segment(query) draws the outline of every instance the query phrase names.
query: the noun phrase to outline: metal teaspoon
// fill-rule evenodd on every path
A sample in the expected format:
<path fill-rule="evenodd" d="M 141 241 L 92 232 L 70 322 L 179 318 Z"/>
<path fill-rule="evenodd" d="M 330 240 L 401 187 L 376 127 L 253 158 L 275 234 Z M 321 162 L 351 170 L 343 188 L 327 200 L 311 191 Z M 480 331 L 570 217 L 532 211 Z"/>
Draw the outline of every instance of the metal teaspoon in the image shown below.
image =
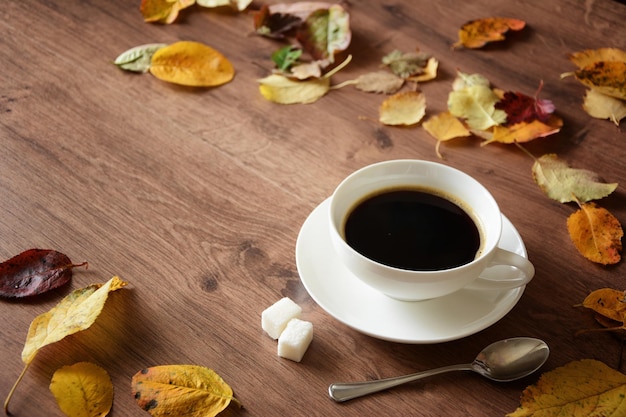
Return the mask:
<path fill-rule="evenodd" d="M 493 343 L 482 350 L 473 362 L 468 364 L 453 365 L 403 376 L 368 381 L 349 383 L 334 383 L 329 386 L 329 395 L 335 401 L 340 402 L 388 389 L 402 384 L 430 376 L 451 371 L 473 371 L 489 379 L 500 382 L 512 381 L 530 375 L 541 367 L 546 361 L 549 355 L 549 346 L 543 341 L 538 339 L 525 337 L 517 337 L 503 340 Z"/>

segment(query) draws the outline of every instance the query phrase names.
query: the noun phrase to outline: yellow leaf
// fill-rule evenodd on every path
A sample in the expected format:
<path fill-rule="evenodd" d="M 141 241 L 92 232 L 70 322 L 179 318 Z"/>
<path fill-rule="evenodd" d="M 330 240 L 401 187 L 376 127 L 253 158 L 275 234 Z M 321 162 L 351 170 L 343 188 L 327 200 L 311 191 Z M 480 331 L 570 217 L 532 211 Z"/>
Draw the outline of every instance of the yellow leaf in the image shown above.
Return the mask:
<path fill-rule="evenodd" d="M 585 96 L 583 106 L 584 110 L 591 116 L 595 118 L 611 120 L 614 124 L 619 125 L 621 119 L 626 118 L 626 101 L 603 94 L 593 89 L 589 89 Z"/>
<path fill-rule="evenodd" d="M 471 135 L 471 133 L 463 123 L 448 111 L 434 116 L 425 121 L 423 125 L 424 129 L 430 134 L 437 139 L 436 153 L 439 158 L 443 158 L 443 157 L 439 150 L 441 143 L 459 137 L 466 137 Z"/>
<path fill-rule="evenodd" d="M 294 104 L 299 103 L 304 104 L 313 103 L 326 94 L 330 88 L 330 78 L 326 77 L 303 80 L 294 80 L 279 74 L 273 74 L 257 81 L 260 83 L 259 89 L 264 98 L 270 101 L 281 104 Z"/>
<path fill-rule="evenodd" d="M 229 6 L 238 11 L 242 11 L 246 9 L 252 2 L 252 0 L 196 0 L 196 3 L 200 6 L 210 8 L 214 8 L 218 7 Z"/>
<path fill-rule="evenodd" d="M 166 416 L 211 417 L 216 415 L 226 408 L 232 400 L 239 404 L 234 397 L 231 387 L 214 371 L 204 367 L 192 365 L 164 365 L 144 369 L 138 372 L 133 376 L 131 384 L 133 396 L 141 408 L 156 417 Z"/>
<path fill-rule="evenodd" d="M 426 131 L 439 141 L 445 141 L 460 137 L 466 137 L 471 135 L 471 133 L 461 121 L 450 113 L 446 111 L 431 117 L 426 121 L 424 122 L 423 126 Z"/>
<path fill-rule="evenodd" d="M 626 100 L 626 62 L 616 61 L 600 61 L 589 65 L 579 70 L 574 73 L 577 79 L 583 84 L 599 92 L 622 100 Z"/>
<path fill-rule="evenodd" d="M 481 84 L 471 84 L 450 92 L 448 98 L 448 108 L 451 114 L 465 120 L 470 128 L 476 130 L 485 130 L 505 122 L 507 118 L 506 112 L 495 108 L 495 105 L 501 98 L 488 86 Z"/>
<path fill-rule="evenodd" d="M 626 62 L 626 52 L 616 48 L 601 48 L 599 49 L 582 51 L 574 53 L 569 56 L 570 61 L 572 62 L 581 69 L 600 61 L 615 61 Z"/>
<path fill-rule="evenodd" d="M 423 68 L 423 72 L 417 75 L 412 75 L 407 77 L 407 80 L 412 81 L 418 82 L 422 82 L 429 81 L 436 78 L 439 62 L 436 58 L 430 57 L 427 62 L 425 67 Z"/>
<path fill-rule="evenodd" d="M 386 125 L 412 125 L 417 123 L 425 116 L 426 102 L 424 94 L 413 91 L 407 91 L 398 93 L 384 100 L 379 110 L 379 118 L 380 122 Z"/>
<path fill-rule="evenodd" d="M 182 9 L 192 6 L 195 2 L 195 0 L 142 0 L 140 7 L 140 10 L 144 18 L 145 22 L 169 24 L 173 23 Z"/>
<path fill-rule="evenodd" d="M 553 134 L 559 132 L 563 124 L 562 119 L 555 115 L 551 115 L 549 120 L 544 123 L 538 120 L 534 120 L 531 122 L 523 122 L 517 123 L 511 126 L 505 126 L 499 125 L 493 127 L 493 136 L 483 144 L 494 142 L 509 144 L 528 142 L 538 138 L 548 136 Z"/>
<path fill-rule="evenodd" d="M 626 303 L 624 291 L 607 288 L 603 288 L 594 291 L 587 296 L 583 301 L 582 306 L 586 307 L 607 318 L 625 324 L 626 314 Z"/>
<path fill-rule="evenodd" d="M 621 258 L 621 252 L 622 248 L 621 239 L 623 236 L 623 230 L 618 219 L 605 209 L 600 207 L 593 203 L 582 204 L 580 209 L 567 218 L 567 225 L 570 236 L 578 251 L 586 258 L 591 261 L 605 265 L 618 263 Z"/>
<path fill-rule="evenodd" d="M 69 417 L 105 417 L 111 409 L 113 400 L 113 387 L 110 378 L 105 370 L 94 364 L 86 362 L 82 362 L 60 368 L 54 374 L 50 385 L 50 389 L 56 399 L 60 409 Z"/>
<path fill-rule="evenodd" d="M 235 73 L 233 66 L 221 53 L 210 47 L 199 42 L 187 41 L 180 41 L 157 50 L 152 57 L 150 71 L 153 75 L 161 80 L 186 86 L 201 87 L 210 87 L 222 85 L 232 80 Z"/>
<path fill-rule="evenodd" d="M 459 40 L 452 47 L 458 47 L 462 46 L 473 49 L 482 47 L 489 42 L 504 40 L 504 34 L 510 30 L 519 31 L 525 27 L 525 22 L 517 19 L 497 17 L 491 17 L 470 21 L 462 26 L 458 33 Z"/>
<path fill-rule="evenodd" d="M 574 361 L 552 371 L 543 374 L 537 384 L 527 387 L 522 394 L 521 403 L 517 410 L 507 415 L 507 417 L 550 417 L 557 416 L 580 417 L 603 416 L 621 416 L 626 415 L 626 375 L 608 367 L 604 363 L 594 360 L 586 359 L 578 361 Z"/>
<path fill-rule="evenodd" d="M 103 308 L 109 293 L 124 287 L 128 284 L 115 275 L 107 282 L 103 284 L 95 284 L 74 291 L 68 295 L 49 311 L 38 316 L 31 323 L 22 353 L 22 359 L 25 364 L 24 369 L 8 395 L 4 405 L 5 413 L 7 413 L 9 401 L 16 387 L 21 380 L 29 366 L 41 348 L 61 340 L 67 336 L 89 328 L 96 320 Z"/>

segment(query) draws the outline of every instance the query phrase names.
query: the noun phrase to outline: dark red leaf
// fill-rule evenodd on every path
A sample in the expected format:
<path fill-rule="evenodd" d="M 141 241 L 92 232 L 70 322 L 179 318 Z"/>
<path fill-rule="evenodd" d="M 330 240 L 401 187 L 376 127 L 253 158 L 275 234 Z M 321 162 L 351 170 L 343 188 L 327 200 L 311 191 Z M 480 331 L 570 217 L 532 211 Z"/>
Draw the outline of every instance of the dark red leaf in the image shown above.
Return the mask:
<path fill-rule="evenodd" d="M 72 268 L 79 266 L 88 266 L 87 261 L 80 264 L 73 264 L 65 254 L 53 250 L 39 249 L 30 249 L 0 264 L 0 296 L 14 298 L 19 298 L 36 295 L 64 285 L 72 279 Z"/>
<path fill-rule="evenodd" d="M 271 13 L 268 5 L 263 5 L 261 9 L 254 14 L 254 23 L 256 32 L 261 35 L 272 38 L 279 39 L 284 38 L 286 34 L 302 24 L 302 19 L 299 17 L 291 14 L 275 13 Z"/>
<path fill-rule="evenodd" d="M 503 98 L 495 105 L 496 109 L 504 110 L 508 116 L 505 125 L 509 126 L 519 123 L 525 122 L 529 123 L 535 120 L 545 122 L 549 119 L 555 108 L 551 100 L 539 99 L 537 97 L 544 83 L 541 83 L 535 97 L 531 97 L 518 92 L 505 92 Z"/>

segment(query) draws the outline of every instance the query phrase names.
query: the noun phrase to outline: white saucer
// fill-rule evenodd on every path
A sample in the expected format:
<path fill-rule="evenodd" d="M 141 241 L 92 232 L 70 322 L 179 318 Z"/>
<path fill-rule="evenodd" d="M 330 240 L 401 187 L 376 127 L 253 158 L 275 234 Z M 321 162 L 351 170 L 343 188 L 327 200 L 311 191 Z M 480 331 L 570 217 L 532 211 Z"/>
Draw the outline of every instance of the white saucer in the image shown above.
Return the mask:
<path fill-rule="evenodd" d="M 296 244 L 296 262 L 301 281 L 315 302 L 337 320 L 358 331 L 377 338 L 394 342 L 420 344 L 435 343 L 459 339 L 478 332 L 497 322 L 514 307 L 524 292 L 525 287 L 499 291 L 483 291 L 464 289 L 443 297 L 425 301 L 409 302 L 393 299 L 369 287 L 347 270 L 334 253 L 328 231 L 328 218 L 327 214 L 329 203 L 328 198 L 310 214 L 301 228 Z M 518 232 L 507 218 L 503 215 L 503 231 L 499 246 L 503 248 L 527 257 L 525 246 Z M 494 273 L 502 274 L 508 271 L 494 269 Z"/>

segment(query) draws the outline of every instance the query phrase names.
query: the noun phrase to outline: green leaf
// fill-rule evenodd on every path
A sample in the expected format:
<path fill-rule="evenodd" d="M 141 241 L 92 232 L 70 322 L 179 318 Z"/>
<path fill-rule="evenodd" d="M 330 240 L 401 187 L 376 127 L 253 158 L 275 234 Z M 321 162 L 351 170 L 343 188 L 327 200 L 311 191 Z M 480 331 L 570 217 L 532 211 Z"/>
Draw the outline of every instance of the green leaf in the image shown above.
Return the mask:
<path fill-rule="evenodd" d="M 282 71 L 288 71 L 298 60 L 302 54 L 302 49 L 289 45 L 281 48 L 273 53 L 271 56 L 272 61 L 273 61 L 278 69 Z"/>
<path fill-rule="evenodd" d="M 134 47 L 122 53 L 115 59 L 114 64 L 125 70 L 135 72 L 146 72 L 149 70 L 152 56 L 156 51 L 168 45 L 167 44 L 159 43 L 153 43 Z"/>
<path fill-rule="evenodd" d="M 611 194 L 617 187 L 618 183 L 603 183 L 597 174 L 588 170 L 571 168 L 555 154 L 545 154 L 536 160 L 532 169 L 533 178 L 543 191 L 551 198 L 562 203 L 576 201 L 583 203 L 593 200 L 597 200 L 605 197 Z"/>

